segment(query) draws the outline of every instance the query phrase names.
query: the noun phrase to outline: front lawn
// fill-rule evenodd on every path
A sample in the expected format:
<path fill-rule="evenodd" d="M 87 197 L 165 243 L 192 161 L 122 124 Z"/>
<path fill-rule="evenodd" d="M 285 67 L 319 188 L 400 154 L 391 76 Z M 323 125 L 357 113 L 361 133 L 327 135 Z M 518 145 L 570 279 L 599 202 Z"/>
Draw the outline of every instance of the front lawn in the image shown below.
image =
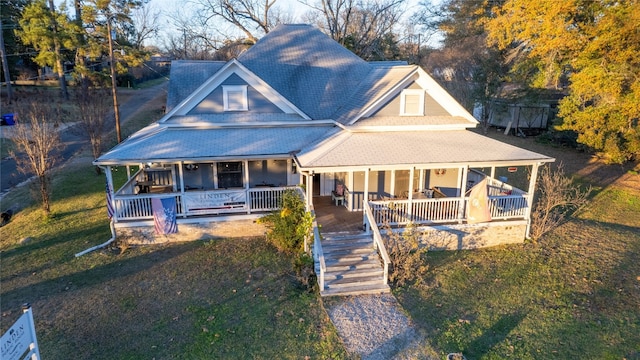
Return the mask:
<path fill-rule="evenodd" d="M 298 284 L 289 257 L 278 252 L 262 238 L 233 239 L 210 241 L 121 249 L 115 246 L 76 258 L 75 253 L 105 241 L 110 237 L 105 207 L 104 179 L 96 175 L 92 165 L 81 165 L 64 171 L 58 179 L 52 217 L 44 222 L 37 207 L 29 207 L 17 213 L 9 224 L 0 228 L 2 321 L 2 332 L 20 315 L 20 305 L 29 302 L 33 307 L 37 332 L 43 359 L 67 359 L 71 356 L 81 359 L 208 358 L 244 359 L 249 358 L 345 358 L 346 354 L 316 293 L 309 293 Z M 17 244 L 27 236 L 26 244 Z"/>

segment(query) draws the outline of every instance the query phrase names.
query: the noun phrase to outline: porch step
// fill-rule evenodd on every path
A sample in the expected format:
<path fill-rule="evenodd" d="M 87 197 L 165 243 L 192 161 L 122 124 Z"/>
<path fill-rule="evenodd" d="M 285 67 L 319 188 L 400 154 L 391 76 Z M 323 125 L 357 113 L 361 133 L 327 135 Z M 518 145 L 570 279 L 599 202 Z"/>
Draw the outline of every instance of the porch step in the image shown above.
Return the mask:
<path fill-rule="evenodd" d="M 330 296 L 342 296 L 359 295 L 374 294 L 389 293 L 390 289 L 388 285 L 380 283 L 379 285 L 366 285 L 358 286 L 358 285 L 350 287 L 326 289 L 320 292 L 321 296 L 325 297 Z"/>
<path fill-rule="evenodd" d="M 325 259 L 326 271 L 324 275 L 325 287 L 321 291 L 321 296 L 340 296 L 349 295 L 382 293 L 390 291 L 388 285 L 384 284 L 384 271 L 378 253 L 373 247 L 373 241 L 370 235 L 358 233 L 359 234 L 323 234 L 322 248 Z M 320 273 L 319 264 L 316 264 L 316 272 Z"/>

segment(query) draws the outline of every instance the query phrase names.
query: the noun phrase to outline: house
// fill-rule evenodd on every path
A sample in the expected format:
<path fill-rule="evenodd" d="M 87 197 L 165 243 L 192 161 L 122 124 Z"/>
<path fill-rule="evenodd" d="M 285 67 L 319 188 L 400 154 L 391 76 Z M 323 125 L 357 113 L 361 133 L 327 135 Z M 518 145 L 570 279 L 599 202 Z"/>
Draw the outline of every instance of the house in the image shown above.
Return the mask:
<path fill-rule="evenodd" d="M 527 234 L 538 167 L 555 159 L 491 139 L 471 131 L 479 123 L 420 67 L 402 62 L 365 62 L 310 25 L 280 25 L 244 53 L 229 62 L 201 61 L 176 61 L 172 63 L 166 114 L 157 122 L 141 130 L 98 158 L 93 163 L 105 168 L 109 185 L 113 188 L 112 167 L 121 166 L 136 170 L 113 196 L 113 224 L 119 230 L 153 226 L 151 199 L 161 197 L 175 198 L 178 224 L 253 218 L 277 208 L 279 196 L 288 188 L 299 185 L 309 209 L 313 210 L 315 201 L 333 196 L 335 210 L 360 214 L 369 246 L 375 243 L 382 257 L 386 255 L 379 228 L 383 223 L 399 226 L 412 223 L 426 226 L 425 244 L 443 248 L 468 248 L 523 241 Z M 472 224 L 468 219 L 469 189 L 486 180 L 488 187 L 488 203 L 493 221 Z M 325 259 L 323 250 L 332 247 L 322 241 L 316 228 L 314 250 L 322 292 L 329 289 L 330 262 Z M 511 184 L 505 176 L 515 169 L 530 179 L 523 185 Z M 379 282 L 387 284 L 385 269 Z M 347 276 L 335 275 L 336 281 Z"/>

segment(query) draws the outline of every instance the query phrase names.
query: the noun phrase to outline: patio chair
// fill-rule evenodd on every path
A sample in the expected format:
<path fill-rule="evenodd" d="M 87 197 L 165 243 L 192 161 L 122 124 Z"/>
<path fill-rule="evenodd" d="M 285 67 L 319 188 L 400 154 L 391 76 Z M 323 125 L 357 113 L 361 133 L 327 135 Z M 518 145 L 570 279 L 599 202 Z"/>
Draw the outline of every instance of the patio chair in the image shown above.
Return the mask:
<path fill-rule="evenodd" d="M 335 206 L 338 206 L 338 204 L 344 205 L 344 199 L 345 201 L 344 192 L 344 185 L 339 184 L 335 186 L 337 187 L 336 188 L 331 194 L 332 200 L 335 204 Z"/>

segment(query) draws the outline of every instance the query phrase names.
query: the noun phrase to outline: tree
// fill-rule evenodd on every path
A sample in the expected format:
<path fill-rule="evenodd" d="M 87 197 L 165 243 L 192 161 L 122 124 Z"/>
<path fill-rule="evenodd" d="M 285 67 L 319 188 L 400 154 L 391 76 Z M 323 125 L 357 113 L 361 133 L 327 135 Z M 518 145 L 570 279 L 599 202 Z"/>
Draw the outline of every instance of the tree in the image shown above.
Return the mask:
<path fill-rule="evenodd" d="M 132 15 L 134 30 L 131 41 L 134 47 L 139 50 L 143 49 L 145 40 L 147 40 L 153 36 L 157 35 L 159 28 L 160 12 L 144 2 L 142 5 L 133 11 Z"/>
<path fill-rule="evenodd" d="M 46 215 L 50 215 L 50 197 L 52 189 L 52 171 L 59 160 L 58 153 L 64 146 L 61 141 L 55 125 L 61 121 L 59 108 L 54 105 L 29 100 L 20 102 L 16 106 L 16 112 L 20 117 L 20 121 L 15 125 L 11 139 L 16 147 L 9 155 L 15 159 L 18 171 L 24 174 L 33 174 L 36 178 L 37 189 L 34 194 L 35 198 L 40 198 L 42 208 Z"/>
<path fill-rule="evenodd" d="M 619 163 L 640 157 L 640 35 L 636 26 L 640 19 L 640 7 L 636 0 L 609 1 L 605 0 L 588 0 L 544 1 L 533 3 L 522 0 L 507 0 L 503 6 L 495 9 L 496 17 L 489 22 L 489 41 L 503 49 L 517 49 L 512 73 L 527 76 L 531 87 L 559 87 L 563 76 L 569 76 L 568 96 L 561 100 L 559 108 L 562 121 L 560 129 L 577 131 L 578 141 L 602 153 L 610 162 Z"/>
<path fill-rule="evenodd" d="M 421 3 L 421 11 L 414 15 L 414 21 L 420 24 L 429 31 L 439 30 L 443 36 L 443 45 L 442 49 L 432 52 L 422 65 L 470 111 L 478 103 L 483 111 L 479 120 L 485 131 L 488 129 L 490 116 L 492 109 L 492 102 L 501 91 L 505 82 L 508 69 L 506 65 L 506 51 L 501 51 L 486 45 L 487 32 L 485 28 L 486 21 L 492 16 L 492 8 L 499 1 L 481 0 L 476 1 L 460 0 L 447 0 L 436 6 L 428 2 Z"/>
<path fill-rule="evenodd" d="M 62 52 L 62 48 L 71 48 L 75 49 L 77 39 L 76 35 L 80 30 L 75 22 L 71 21 L 67 15 L 64 3 L 59 10 L 56 10 L 54 5 L 53 0 L 49 0 L 49 7 L 44 0 L 37 0 L 25 7 L 22 17 L 19 22 L 22 29 L 17 32 L 24 43 L 32 45 L 38 53 L 34 60 L 41 66 L 52 66 L 56 72 L 59 80 L 62 95 L 66 100 L 69 97 L 67 89 L 63 63 L 64 60 Z"/>
<path fill-rule="evenodd" d="M 111 104 L 109 100 L 109 94 L 108 90 L 97 88 L 93 88 L 75 92 L 75 101 L 77 108 L 77 117 L 79 121 L 78 127 L 82 132 L 88 136 L 91 144 L 92 154 L 94 158 L 98 158 L 102 154 L 104 132 L 108 117 L 109 111 Z"/>
<path fill-rule="evenodd" d="M 103 54 L 108 54 L 110 75 L 117 141 L 121 142 L 121 138 L 119 108 L 117 96 L 117 73 L 123 73 L 128 70 L 117 60 L 121 60 L 129 66 L 138 66 L 142 64 L 147 55 L 144 51 L 135 48 L 130 44 L 128 36 L 135 33 L 131 15 L 132 11 L 141 6 L 141 2 L 137 0 L 86 0 L 82 14 L 84 23 L 94 30 L 87 35 L 87 53 L 102 59 Z M 118 51 L 114 51 L 115 45 L 119 47 Z"/>
<path fill-rule="evenodd" d="M 307 19 L 316 23 L 319 28 L 332 38 L 365 60 L 377 60 L 393 58 L 398 54 L 397 41 L 392 29 L 398 24 L 402 11 L 404 0 L 372 0 L 364 2 L 357 2 L 353 0 L 321 0 L 316 3 L 302 2 L 314 10 L 307 15 Z"/>
<path fill-rule="evenodd" d="M 592 189 L 589 185 L 585 190 L 575 185 L 573 179 L 565 176 L 562 163 L 560 163 L 555 171 L 552 170 L 548 167 L 543 167 L 538 178 L 538 190 L 531 215 L 531 234 L 532 238 L 537 240 L 543 235 L 557 227 L 564 222 L 567 216 L 573 211 L 586 204 Z"/>
<path fill-rule="evenodd" d="M 257 42 L 259 36 L 267 33 L 279 22 L 278 13 L 273 13 L 272 10 L 277 0 L 200 0 L 199 3 L 202 9 L 200 13 L 200 18 L 203 24 L 209 24 L 210 20 L 217 19 L 221 19 L 230 24 L 238 30 L 242 32 L 247 39 L 252 43 Z"/>

